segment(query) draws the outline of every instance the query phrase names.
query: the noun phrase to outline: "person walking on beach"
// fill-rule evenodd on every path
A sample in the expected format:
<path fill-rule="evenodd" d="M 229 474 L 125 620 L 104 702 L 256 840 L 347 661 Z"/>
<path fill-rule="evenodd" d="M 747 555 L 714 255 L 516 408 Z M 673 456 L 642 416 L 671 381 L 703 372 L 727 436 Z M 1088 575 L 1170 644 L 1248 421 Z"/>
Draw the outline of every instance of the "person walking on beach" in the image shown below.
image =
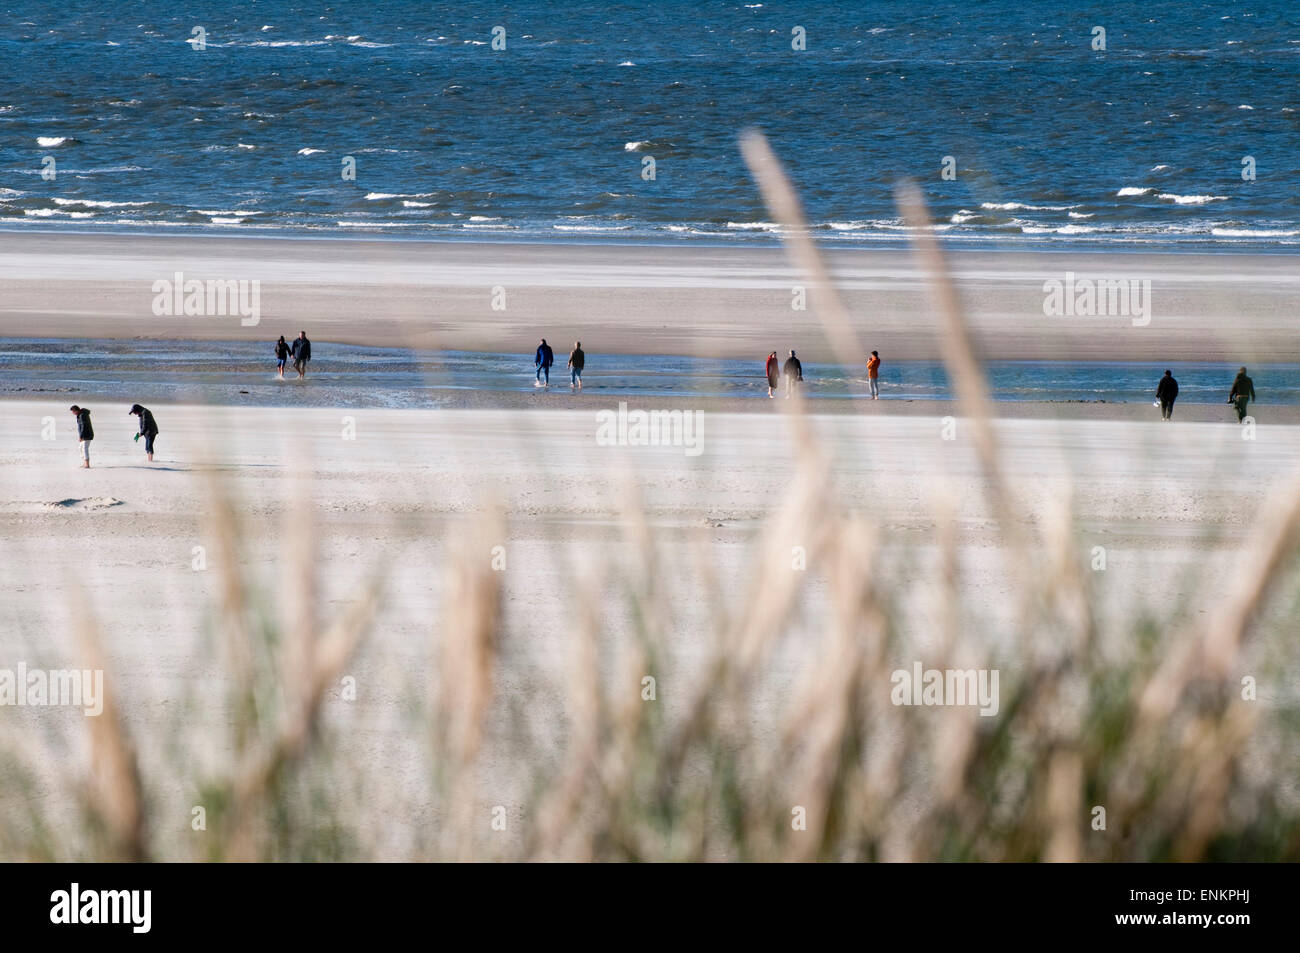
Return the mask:
<path fill-rule="evenodd" d="M 785 395 L 786 399 L 790 399 L 796 383 L 803 382 L 801 362 L 797 359 L 794 349 L 789 351 L 789 357 L 783 367 L 786 385 Z"/>
<path fill-rule="evenodd" d="M 569 357 L 567 366 L 571 371 L 571 390 L 581 390 L 582 386 L 581 376 L 585 361 L 585 355 L 581 347 L 581 342 L 576 340 L 574 348 Z"/>
<path fill-rule="evenodd" d="M 878 352 L 873 350 L 871 356 L 867 362 L 867 370 L 871 399 L 878 399 L 879 391 L 878 379 L 879 369 L 881 362 Z"/>
<path fill-rule="evenodd" d="M 274 346 L 275 359 L 279 378 L 283 380 L 286 362 L 290 354 L 290 347 L 287 343 L 282 334 Z"/>
<path fill-rule="evenodd" d="M 766 362 L 765 371 L 768 387 L 768 398 L 775 398 L 775 389 L 779 386 L 780 366 L 776 351 L 772 351 L 769 355 Z"/>
<path fill-rule="evenodd" d="M 148 461 L 153 462 L 154 442 L 159 431 L 151 411 L 138 404 L 133 404 L 128 415 L 137 415 L 139 419 L 139 431 L 132 440 L 137 441 L 142 435 L 145 439 L 145 448 Z"/>
<path fill-rule="evenodd" d="M 291 350 L 293 358 L 293 365 L 300 379 L 305 378 L 307 364 L 311 357 L 311 344 L 306 335 L 305 331 L 301 331 L 299 338 L 294 341 Z"/>
<path fill-rule="evenodd" d="M 1174 403 L 1178 395 L 1178 384 L 1171 371 L 1167 368 L 1156 389 L 1156 396 L 1161 409 L 1162 419 L 1171 421 Z"/>
<path fill-rule="evenodd" d="M 1228 401 L 1235 406 L 1239 422 L 1243 422 L 1247 415 L 1248 403 L 1256 399 L 1255 392 L 1252 379 L 1248 376 L 1246 367 L 1241 367 L 1234 380 Z"/>
<path fill-rule="evenodd" d="M 553 350 L 543 337 L 535 353 L 536 378 L 535 385 L 539 387 L 545 386 L 549 388 L 549 372 L 554 360 Z M 542 382 L 545 376 L 545 383 Z"/>
<path fill-rule="evenodd" d="M 95 438 L 89 410 L 74 404 L 69 408 L 76 418 L 80 453 L 83 461 L 80 468 L 90 468 L 90 458 L 89 454 L 90 442 Z"/>

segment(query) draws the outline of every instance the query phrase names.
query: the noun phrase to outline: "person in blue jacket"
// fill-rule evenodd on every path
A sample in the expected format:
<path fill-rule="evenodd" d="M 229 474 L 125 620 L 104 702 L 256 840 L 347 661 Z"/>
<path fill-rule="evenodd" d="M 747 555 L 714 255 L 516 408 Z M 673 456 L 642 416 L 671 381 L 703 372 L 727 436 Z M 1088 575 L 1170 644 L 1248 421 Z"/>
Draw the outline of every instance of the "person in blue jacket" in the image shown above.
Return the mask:
<path fill-rule="evenodd" d="M 549 386 L 549 371 L 554 361 L 553 351 L 543 337 L 535 354 L 536 378 L 535 386 Z M 546 380 L 543 385 L 543 376 Z"/>

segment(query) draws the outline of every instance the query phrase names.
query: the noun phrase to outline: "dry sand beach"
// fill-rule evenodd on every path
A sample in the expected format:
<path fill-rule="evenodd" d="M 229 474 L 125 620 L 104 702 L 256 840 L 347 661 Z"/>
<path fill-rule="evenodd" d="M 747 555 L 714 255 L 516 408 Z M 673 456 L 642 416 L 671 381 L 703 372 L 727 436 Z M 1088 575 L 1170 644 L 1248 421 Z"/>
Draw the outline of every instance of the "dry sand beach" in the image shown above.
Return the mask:
<path fill-rule="evenodd" d="M 197 796 L 181 766 L 218 764 L 225 753 L 217 739 L 232 676 L 215 661 L 212 633 L 224 599 L 214 493 L 230 494 L 243 531 L 242 569 L 266 615 L 291 628 L 304 612 L 326 625 L 343 616 L 368 578 L 384 577 L 373 631 L 344 671 L 361 687 L 355 703 L 333 687 L 324 701 L 324 717 L 341 738 L 334 752 L 356 788 L 331 794 L 344 806 L 356 799 L 401 822 L 372 830 L 375 855 L 393 860 L 417 855 L 429 844 L 413 833 L 432 779 L 422 758 L 424 734 L 408 713 L 440 669 L 432 635 L 446 609 L 449 535 L 481 507 L 499 502 L 506 517 L 499 535 L 475 536 L 470 550 L 489 560 L 501 546 L 505 644 L 497 680 L 499 696 L 525 706 L 533 726 L 533 756 L 563 759 L 553 724 L 568 708 L 547 687 L 565 683 L 580 624 L 576 591 L 600 567 L 612 574 L 628 559 L 627 487 L 636 486 L 658 546 L 671 661 L 660 678 L 666 713 L 680 717 L 718 635 L 710 627 L 711 576 L 723 592 L 742 592 L 752 578 L 760 528 L 780 510 L 796 478 L 798 453 L 789 415 L 705 413 L 698 457 L 678 447 L 601 447 L 593 410 L 521 413 L 502 410 L 350 412 L 356 439 L 343 438 L 348 421 L 333 409 L 158 407 L 163 434 L 154 466 L 129 440 L 132 420 L 101 407 L 90 471 L 79 471 L 62 404 L 11 400 L 0 405 L 4 489 L 0 517 L 6 592 L 0 652 L 58 667 L 85 657 L 75 636 L 85 612 L 97 620 L 107 647 L 109 678 L 148 775 L 160 778 L 159 808 L 183 816 Z M 1268 495 L 1289 478 L 1300 455 L 1300 428 L 1261 427 L 1256 441 L 1242 441 L 1236 424 L 1019 419 L 997 424 L 1019 522 L 1050 531 L 1071 510 L 1076 520 L 1071 547 L 1085 566 L 1104 548 L 1105 568 L 1092 574 L 1106 614 L 1100 621 L 1108 653 L 1128 650 L 1121 620 L 1137 615 L 1198 617 L 1229 597 L 1249 527 Z M 1018 593 L 1006 536 L 985 505 L 985 484 L 963 422 L 950 442 L 939 417 L 813 417 L 817 444 L 831 454 L 834 488 L 848 510 L 864 519 L 881 551 L 875 559 L 882 586 L 896 590 L 908 651 L 930 655 L 942 650 L 944 558 L 934 540 L 948 513 L 954 526 L 960 594 L 972 649 L 1001 659 L 1008 679 L 1021 663 L 1011 643 Z M 825 651 L 831 612 L 822 583 L 813 583 L 758 685 L 755 724 L 768 724 Z M 529 775 L 506 756 L 488 752 L 476 810 L 507 804 L 513 816 L 531 802 Z M 310 610 L 302 608 L 290 553 L 297 523 L 313 525 L 317 541 Z M 638 625 L 611 590 L 600 608 L 609 636 L 624 652 Z M 1270 656 L 1285 633 L 1266 622 L 1255 652 Z M 163 830 L 158 841 L 184 857 L 193 843 Z M 183 753 L 156 740 L 177 731 L 186 712 Z M 509 856 L 523 834 L 514 835 L 482 856 Z M 40 439 L 46 415 L 60 422 L 56 441 Z M 64 728 L 79 740 L 80 713 L 61 715 Z M 488 738 L 509 734 L 510 718 L 492 719 Z M 1276 685 L 1265 693 L 1265 706 L 1279 704 Z M 56 792 L 47 810 L 66 809 Z M 911 664 L 903 651 L 888 667 Z M 19 711 L 34 724 L 45 714 Z"/>

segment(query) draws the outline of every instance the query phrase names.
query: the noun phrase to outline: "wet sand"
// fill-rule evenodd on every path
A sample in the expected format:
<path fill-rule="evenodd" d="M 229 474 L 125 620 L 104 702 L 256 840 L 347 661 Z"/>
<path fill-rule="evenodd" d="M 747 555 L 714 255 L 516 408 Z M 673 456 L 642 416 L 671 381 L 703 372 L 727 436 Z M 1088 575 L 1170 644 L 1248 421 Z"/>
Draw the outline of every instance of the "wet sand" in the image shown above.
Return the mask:
<path fill-rule="evenodd" d="M 792 289 L 802 283 L 781 248 L 538 243 L 438 242 L 54 234 L 0 234 L 0 336 L 254 339 L 302 330 L 324 343 L 516 352 L 542 335 L 557 341 L 581 339 L 592 349 L 609 353 L 678 354 L 748 358 L 793 346 L 811 361 L 833 359 L 813 311 L 792 309 Z M 1295 256 L 1280 254 L 1016 251 L 953 251 L 949 257 L 980 348 L 986 357 L 999 359 L 1284 362 L 1300 360 L 1300 273 Z M 828 255 L 863 345 L 899 360 L 940 359 L 943 344 L 922 276 L 907 250 L 833 249 Z M 172 279 L 177 271 L 188 278 L 260 281 L 260 323 L 244 328 L 237 317 L 155 317 L 153 281 Z M 1044 283 L 1073 273 L 1082 278 L 1151 280 L 1151 320 L 1137 327 L 1131 317 L 1046 316 Z"/>

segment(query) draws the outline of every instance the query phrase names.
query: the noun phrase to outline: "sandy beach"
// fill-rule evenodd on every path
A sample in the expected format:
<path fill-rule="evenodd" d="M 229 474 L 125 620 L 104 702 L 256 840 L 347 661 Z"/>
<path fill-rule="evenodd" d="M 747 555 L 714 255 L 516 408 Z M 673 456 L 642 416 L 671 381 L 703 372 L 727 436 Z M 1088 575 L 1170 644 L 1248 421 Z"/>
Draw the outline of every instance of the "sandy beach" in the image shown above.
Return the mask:
<path fill-rule="evenodd" d="M 359 345 L 501 351 L 527 349 L 541 333 L 559 342 L 581 338 L 594 353 L 687 354 L 760 360 L 771 349 L 797 348 L 808 360 L 833 359 L 812 309 L 792 309 L 792 289 L 802 284 L 784 251 L 777 247 L 747 247 L 388 241 L 57 234 L 0 234 L 0 337 L 255 339 L 305 330 L 314 340 Z M 1290 362 L 1300 360 L 1300 273 L 1290 255 L 1006 250 L 951 252 L 950 259 L 977 344 L 987 359 Z M 907 250 L 835 249 L 827 254 L 863 346 L 900 361 L 941 358 L 939 323 L 912 255 Z M 262 313 L 257 327 L 242 327 L 238 317 L 154 316 L 152 284 L 180 273 L 188 279 L 260 281 Z M 1150 322 L 1136 327 L 1131 316 L 1045 316 L 1044 282 L 1065 280 L 1068 273 L 1087 279 L 1150 280 Z"/>
<path fill-rule="evenodd" d="M 640 494 L 662 557 L 664 591 L 672 591 L 673 649 L 687 683 L 702 675 L 690 664 L 708 647 L 708 592 L 697 573 L 706 565 L 727 592 L 744 590 L 760 526 L 779 509 L 793 479 L 797 454 L 788 416 L 704 412 L 697 456 L 676 447 L 601 446 L 594 411 L 407 411 L 155 406 L 162 434 L 153 466 L 130 439 L 134 419 L 99 408 L 90 471 L 79 470 L 70 419 L 63 404 L 11 400 L 0 404 L 4 488 L 0 516 L 6 591 L 0 653 L 53 666 L 79 664 L 75 627 L 81 595 L 103 631 L 115 691 L 135 735 L 147 738 L 181 705 L 211 706 L 231 685 L 211 656 L 206 624 L 221 600 L 211 503 L 217 490 L 233 497 L 246 542 L 240 566 L 270 615 L 292 624 L 298 603 L 285 592 L 294 523 L 315 527 L 315 615 L 325 623 L 345 613 L 362 583 L 379 573 L 385 594 L 373 631 L 347 672 L 359 680 L 364 703 L 354 708 L 332 695 L 328 716 L 342 727 L 345 756 L 361 775 L 383 771 L 393 810 L 409 811 L 428 779 L 414 767 L 391 772 L 392 764 L 418 764 L 420 736 L 403 721 L 403 707 L 437 665 L 432 652 L 452 530 L 481 507 L 499 503 L 506 517 L 502 536 L 476 540 L 484 559 L 503 546 L 506 639 L 501 691 L 523 697 L 562 673 L 573 652 L 573 589 L 594 565 L 616 574 L 629 554 L 628 487 Z M 1020 522 L 1037 531 L 1051 527 L 1068 499 L 1076 520 L 1074 551 L 1085 566 L 1103 546 L 1108 565 L 1093 577 L 1109 614 L 1202 612 L 1228 592 L 1248 526 L 1269 493 L 1291 476 L 1300 453 L 1300 427 L 1261 426 L 1255 441 L 1243 441 L 1235 424 L 1004 418 L 997 425 Z M 832 456 L 835 488 L 846 510 L 865 519 L 882 546 L 881 580 L 902 590 L 939 571 L 933 533 L 943 511 L 953 514 L 959 543 L 962 601 L 994 641 L 980 650 L 1007 652 L 995 634 L 1011 631 L 1016 586 L 1008 571 L 1007 537 L 991 520 L 965 421 L 947 441 L 938 417 L 812 417 L 817 445 Z M 778 699 L 799 680 L 821 638 L 827 608 L 814 593 L 763 677 L 763 691 Z M 920 647 L 937 645 L 936 611 L 921 584 L 919 600 L 904 607 L 908 637 Z M 526 778 L 499 762 L 486 796 L 506 804 L 526 801 Z M 634 624 L 610 598 L 610 638 L 625 643 Z M 167 751 L 145 749 L 144 763 L 161 777 L 174 776 Z M 201 761 L 215 757 L 208 732 L 189 755 Z M 669 710 L 686 694 L 665 678 Z M 180 811 L 191 793 L 175 787 L 166 793 Z M 57 421 L 56 440 L 41 440 L 46 417 Z M 1262 651 L 1284 634 L 1265 625 Z M 209 562 L 195 570 L 196 546 Z"/>

